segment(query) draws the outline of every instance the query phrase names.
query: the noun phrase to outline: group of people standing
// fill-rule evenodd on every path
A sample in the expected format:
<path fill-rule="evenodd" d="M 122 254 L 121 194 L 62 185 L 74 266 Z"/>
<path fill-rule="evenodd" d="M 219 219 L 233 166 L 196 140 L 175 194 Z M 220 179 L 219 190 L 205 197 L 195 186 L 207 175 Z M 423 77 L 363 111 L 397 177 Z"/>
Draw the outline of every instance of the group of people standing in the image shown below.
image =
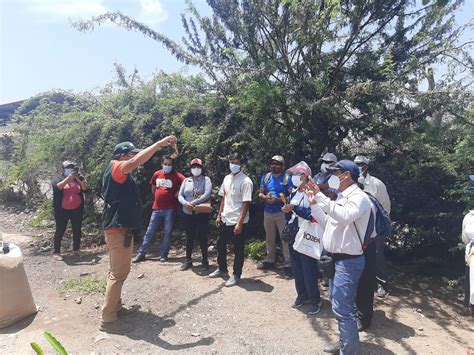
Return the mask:
<path fill-rule="evenodd" d="M 371 241 L 366 246 L 361 238 L 374 222 L 375 208 L 366 192 L 375 196 L 389 215 L 390 200 L 384 183 L 369 174 L 369 158 L 359 155 L 353 160 L 338 160 L 334 153 L 326 153 L 321 159 L 318 173 L 313 178 L 311 168 L 303 161 L 285 170 L 285 159 L 277 154 L 270 159 L 270 171 L 262 176 L 258 196 L 264 205 L 263 223 L 266 235 L 266 257 L 256 268 L 264 270 L 276 268 L 277 235 L 281 238 L 290 225 L 295 225 L 297 230 L 305 220 L 314 226 L 323 250 L 322 254 L 331 258 L 334 264 L 334 274 L 322 281 L 329 286 L 332 309 L 339 325 L 340 340 L 325 347 L 324 351 L 331 353 L 354 354 L 359 352 L 359 331 L 370 327 L 373 314 L 374 292 L 383 297 L 387 295 L 387 276 L 384 254 L 384 240 L 372 232 Z M 123 318 L 136 312 L 136 308 L 126 308 L 122 305 L 121 290 L 130 270 L 130 260 L 136 263 L 144 261 L 158 227 L 163 224 L 163 239 L 160 246 L 160 261 L 167 262 L 174 216 L 180 204 L 183 211 L 183 221 L 187 237 L 185 262 L 180 266 L 183 272 L 193 266 L 192 254 L 195 240 L 199 242 L 202 257 L 200 266 L 204 270 L 209 269 L 208 250 L 208 238 L 210 227 L 212 180 L 206 175 L 203 160 L 195 158 L 189 164 L 191 175 L 187 178 L 174 169 L 171 156 L 162 156 L 162 168 L 153 174 L 150 183 L 154 198 L 151 217 L 145 236 L 136 256 L 132 259 L 134 236 L 142 226 L 142 207 L 136 183 L 130 173 L 146 162 L 162 147 L 177 146 L 177 137 L 169 136 L 142 150 L 138 149 L 129 141 L 116 144 L 112 160 L 103 174 L 102 193 L 104 200 L 103 223 L 105 239 L 110 255 L 110 267 L 102 314 L 101 331 L 123 334 L 132 328 Z M 243 171 L 245 158 L 234 152 L 228 157 L 230 174 L 226 175 L 219 189 L 220 202 L 215 223 L 219 230 L 217 267 L 208 277 L 226 277 L 225 286 L 235 286 L 241 281 L 250 204 L 252 200 L 253 182 Z M 321 308 L 318 259 L 293 249 L 293 240 L 282 239 L 283 269 L 286 276 L 294 277 L 297 297 L 291 307 L 298 308 L 307 305 L 307 314 L 317 314 Z M 81 174 L 67 170 L 62 181 L 53 180 L 56 203 L 65 211 L 58 213 L 55 240 L 55 253 L 59 253 L 60 242 L 68 219 L 73 223 L 73 211 L 83 205 L 63 203 L 72 192 L 81 196 L 87 185 Z M 227 263 L 227 243 L 233 243 L 234 260 L 233 272 L 229 277 Z M 78 237 L 74 236 L 74 250 L 79 250 L 80 232 Z"/>

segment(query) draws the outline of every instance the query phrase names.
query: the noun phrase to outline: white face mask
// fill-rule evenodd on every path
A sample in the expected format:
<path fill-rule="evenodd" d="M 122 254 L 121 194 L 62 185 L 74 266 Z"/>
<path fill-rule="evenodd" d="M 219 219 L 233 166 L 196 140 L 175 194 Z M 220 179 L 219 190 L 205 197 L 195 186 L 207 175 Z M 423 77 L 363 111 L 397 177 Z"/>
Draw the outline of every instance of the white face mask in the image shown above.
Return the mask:
<path fill-rule="evenodd" d="M 297 189 L 301 184 L 302 183 L 301 176 L 297 175 L 293 175 L 291 178 L 292 183 Z"/>
<path fill-rule="evenodd" d="M 328 168 L 330 164 L 326 163 L 322 163 L 321 166 L 321 172 L 326 173 L 327 173 L 327 166 Z"/>
<path fill-rule="evenodd" d="M 65 170 L 64 168 L 64 172 L 65 176 L 68 176 L 74 173 L 74 169 L 70 168 L 66 168 Z"/>
<path fill-rule="evenodd" d="M 331 175 L 328 181 L 329 188 L 333 189 L 338 190 L 340 186 L 340 180 L 337 176 L 333 175 Z"/>
<path fill-rule="evenodd" d="M 195 167 L 191 169 L 191 171 L 192 175 L 196 177 L 201 175 L 202 171 L 202 169 L 197 167 Z"/>

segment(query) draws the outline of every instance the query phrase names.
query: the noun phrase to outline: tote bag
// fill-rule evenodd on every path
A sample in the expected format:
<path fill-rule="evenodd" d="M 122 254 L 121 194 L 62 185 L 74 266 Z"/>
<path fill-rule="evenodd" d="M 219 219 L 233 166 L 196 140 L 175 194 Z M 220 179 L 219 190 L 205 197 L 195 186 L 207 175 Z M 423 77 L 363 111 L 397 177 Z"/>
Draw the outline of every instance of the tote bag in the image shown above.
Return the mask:
<path fill-rule="evenodd" d="M 322 241 L 322 233 L 318 229 L 318 224 L 307 220 L 304 220 L 301 225 L 299 230 L 295 237 L 295 241 L 292 248 L 300 253 L 308 256 L 318 260 L 320 259 L 323 250 Z"/>

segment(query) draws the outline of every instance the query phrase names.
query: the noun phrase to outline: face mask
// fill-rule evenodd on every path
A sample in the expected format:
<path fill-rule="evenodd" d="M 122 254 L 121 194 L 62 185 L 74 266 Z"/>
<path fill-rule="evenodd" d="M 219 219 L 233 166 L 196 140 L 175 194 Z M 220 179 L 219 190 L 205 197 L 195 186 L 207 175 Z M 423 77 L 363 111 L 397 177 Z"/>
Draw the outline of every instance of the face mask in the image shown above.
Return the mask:
<path fill-rule="evenodd" d="M 329 188 L 333 189 L 338 190 L 340 186 L 340 180 L 337 176 L 333 175 L 331 175 L 328 181 Z"/>
<path fill-rule="evenodd" d="M 64 168 L 64 174 L 67 176 L 71 175 L 72 173 L 73 175 L 74 169 L 70 168 L 66 168 L 65 170 Z"/>
<path fill-rule="evenodd" d="M 229 167 L 230 171 L 234 174 L 237 174 L 240 170 L 240 165 L 229 163 Z"/>
<path fill-rule="evenodd" d="M 297 175 L 293 175 L 291 178 L 292 183 L 297 189 L 301 184 L 302 183 L 301 176 Z"/>
<path fill-rule="evenodd" d="M 201 175 L 202 171 L 202 169 L 197 167 L 193 168 L 191 170 L 192 175 L 196 177 Z"/>
<path fill-rule="evenodd" d="M 163 171 L 166 173 L 170 173 L 172 170 L 172 166 L 166 165 L 162 165 Z"/>
<path fill-rule="evenodd" d="M 327 167 L 330 165 L 327 163 L 322 163 L 321 166 L 321 172 L 326 173 L 327 171 Z"/>

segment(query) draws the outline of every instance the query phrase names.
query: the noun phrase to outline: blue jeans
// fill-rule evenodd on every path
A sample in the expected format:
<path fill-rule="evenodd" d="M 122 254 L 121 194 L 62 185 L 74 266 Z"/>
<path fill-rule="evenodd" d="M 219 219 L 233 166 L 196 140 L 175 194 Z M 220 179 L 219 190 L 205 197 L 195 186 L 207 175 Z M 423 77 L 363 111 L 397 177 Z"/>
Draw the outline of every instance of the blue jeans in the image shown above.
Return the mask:
<path fill-rule="evenodd" d="M 318 305 L 321 301 L 319 288 L 318 287 L 318 260 L 315 259 L 300 253 L 294 250 L 290 244 L 289 249 L 292 269 L 295 280 L 295 286 L 297 293 L 297 301 L 307 301 L 311 304 Z"/>
<path fill-rule="evenodd" d="M 167 258 L 170 247 L 170 238 L 172 230 L 175 211 L 174 209 L 166 209 L 162 210 L 153 210 L 151 216 L 149 224 L 142 244 L 139 250 L 139 254 L 146 255 L 151 244 L 153 242 L 155 233 L 159 226 L 160 220 L 164 219 L 164 224 L 163 239 L 161 245 L 161 257 Z"/>
<path fill-rule="evenodd" d="M 346 355 L 358 354 L 360 351 L 359 337 L 356 318 L 356 311 L 355 300 L 358 282 L 364 268 L 365 262 L 364 255 L 355 258 L 342 260 L 336 260 L 335 265 L 335 273 L 334 278 L 330 280 L 330 288 L 332 308 L 334 315 L 338 322 L 340 337 L 343 347 L 339 354 Z"/>

